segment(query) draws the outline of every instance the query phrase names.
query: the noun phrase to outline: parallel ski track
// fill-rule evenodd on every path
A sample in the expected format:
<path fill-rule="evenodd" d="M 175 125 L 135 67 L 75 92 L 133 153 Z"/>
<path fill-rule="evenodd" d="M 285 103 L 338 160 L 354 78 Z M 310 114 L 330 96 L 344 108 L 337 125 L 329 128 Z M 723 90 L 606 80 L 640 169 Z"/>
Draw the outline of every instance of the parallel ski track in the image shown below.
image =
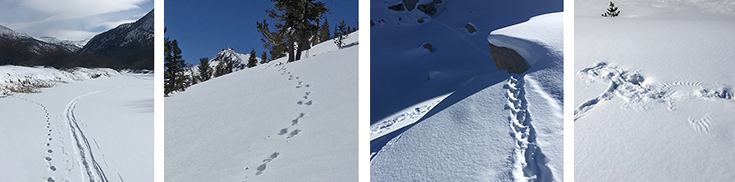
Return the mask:
<path fill-rule="evenodd" d="M 81 166 L 84 166 L 86 173 L 82 172 L 82 179 L 87 178 L 91 182 L 109 182 L 104 172 L 95 159 L 90 145 L 87 138 L 79 126 L 74 113 L 74 110 L 78 101 L 84 97 L 90 95 L 95 94 L 107 90 L 106 88 L 102 90 L 94 91 L 77 97 L 72 100 L 67 106 L 65 112 L 66 119 L 67 123 L 70 127 L 70 132 L 75 143 L 77 147 L 76 149 L 79 154 L 80 158 L 80 162 Z"/>
<path fill-rule="evenodd" d="M 546 166 L 545 157 L 536 143 L 536 133 L 534 128 L 531 123 L 532 119 L 528 107 L 528 102 L 525 95 L 526 93 L 524 86 L 524 75 L 512 74 L 505 87 L 507 90 L 507 96 L 508 100 L 506 109 L 509 110 L 509 124 L 513 135 L 516 140 L 514 163 L 515 168 L 513 174 L 516 181 L 546 181 L 553 178 L 543 175 L 551 175 L 549 168 Z"/>

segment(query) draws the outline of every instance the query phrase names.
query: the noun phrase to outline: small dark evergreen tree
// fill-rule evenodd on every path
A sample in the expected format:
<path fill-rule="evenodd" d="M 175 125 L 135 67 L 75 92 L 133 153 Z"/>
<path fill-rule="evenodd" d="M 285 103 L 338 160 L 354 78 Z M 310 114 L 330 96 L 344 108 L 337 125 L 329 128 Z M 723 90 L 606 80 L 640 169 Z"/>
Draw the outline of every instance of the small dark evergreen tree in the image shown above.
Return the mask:
<path fill-rule="evenodd" d="M 231 58 L 229 57 L 225 57 L 224 61 L 225 63 L 224 70 L 224 74 L 228 74 L 233 72 L 234 67 L 233 66 L 233 62 Z"/>
<path fill-rule="evenodd" d="M 261 57 L 261 64 L 269 62 L 267 58 L 267 52 L 265 51 L 263 51 Z"/>
<path fill-rule="evenodd" d="M 323 42 L 328 40 L 331 38 L 329 24 L 327 19 L 325 18 L 324 17 L 324 21 L 320 28 L 319 32 L 319 36 L 320 42 Z"/>
<path fill-rule="evenodd" d="M 206 81 L 210 79 L 213 71 L 209 64 L 209 62 L 208 58 L 200 58 L 200 63 L 198 67 L 199 71 L 199 79 L 201 82 Z"/>
<path fill-rule="evenodd" d="M 609 7 L 607 10 L 607 12 L 602 14 L 603 17 L 615 17 L 619 15 L 620 11 L 619 11 L 617 6 L 616 8 L 613 2 L 610 2 Z"/>
<path fill-rule="evenodd" d="M 271 2 L 275 2 L 273 10 L 265 10 L 269 17 L 278 21 L 275 25 L 277 32 L 283 36 L 283 40 L 285 40 L 285 46 L 289 57 L 288 62 L 292 62 L 300 59 L 300 53 L 308 48 L 309 40 L 313 32 L 318 29 L 318 25 L 314 25 L 314 22 L 329 10 L 324 3 L 313 0 L 270 0 Z M 262 24 L 258 23 L 259 31 Z"/>
<path fill-rule="evenodd" d="M 223 75 L 224 75 L 224 67 L 225 65 L 223 61 L 219 61 L 217 65 L 215 66 L 214 75 L 213 75 L 215 78 L 220 76 Z"/>
<path fill-rule="evenodd" d="M 343 46 L 343 41 L 346 37 L 347 39 L 347 26 L 344 20 L 338 24 L 334 31 L 335 41 L 336 46 L 341 49 L 344 45 Z"/>
<path fill-rule="evenodd" d="M 252 68 L 252 67 L 256 66 L 257 62 L 256 55 L 255 57 L 256 52 L 253 48 L 250 53 L 247 65 L 248 68 Z"/>
<path fill-rule="evenodd" d="M 180 91 L 185 89 L 184 82 L 185 84 L 184 69 L 186 67 L 185 60 L 183 60 L 181 55 L 182 51 L 178 46 L 177 40 L 170 41 L 168 37 L 164 37 L 164 44 L 165 42 L 164 49 L 165 52 L 164 57 L 164 64 L 165 68 L 164 75 L 164 92 L 165 96 L 174 91 Z M 163 31 L 166 32 L 166 29 Z"/>

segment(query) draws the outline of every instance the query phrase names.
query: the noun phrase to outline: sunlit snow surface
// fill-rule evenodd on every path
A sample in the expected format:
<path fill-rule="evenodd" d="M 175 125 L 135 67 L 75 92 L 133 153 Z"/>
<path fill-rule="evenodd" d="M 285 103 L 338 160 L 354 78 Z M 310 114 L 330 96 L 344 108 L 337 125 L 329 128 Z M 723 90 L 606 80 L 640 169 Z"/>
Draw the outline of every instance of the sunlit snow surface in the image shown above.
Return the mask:
<path fill-rule="evenodd" d="M 735 45 L 735 32 L 735 1 L 628 1 L 614 2 L 621 12 L 619 17 L 605 18 L 601 16 L 610 1 L 592 0 L 587 1 L 579 0 L 575 2 L 575 100 L 575 181 L 731 181 L 735 179 L 735 157 L 731 154 L 735 149 L 735 103 L 732 90 L 735 85 Z"/>
<path fill-rule="evenodd" d="M 143 74 L 120 73 L 109 69 L 77 69 L 73 73 L 47 68 L 34 68 L 11 66 L 0 66 L 0 80 L 4 81 L 1 86 L 14 85 L 10 81 L 19 79 L 34 83 L 44 83 L 54 87 L 38 89 L 36 93 L 10 93 L 0 96 L 0 148 L 0 181 L 153 181 L 153 74 Z M 90 75 L 103 74 L 94 80 Z"/>
<path fill-rule="evenodd" d="M 404 1 L 371 1 L 371 19 L 375 24 L 371 29 L 371 181 L 516 181 L 535 180 L 544 181 L 562 181 L 562 84 L 562 13 L 552 13 L 561 11 L 562 1 L 517 2 L 479 1 L 444 1 L 436 5 L 438 11 L 433 17 L 416 10 L 410 11 L 396 11 L 386 8 Z M 503 40 L 513 48 L 526 50 L 530 56 L 538 57 L 535 64 L 524 74 L 509 74 L 505 71 L 498 71 L 490 55 L 488 42 Z M 433 52 L 423 47 L 424 43 L 432 44 Z M 474 27 L 478 32 L 469 32 L 467 25 Z M 433 2 L 423 0 L 417 4 Z"/>
<path fill-rule="evenodd" d="M 357 70 L 358 60 L 358 33 L 352 33 L 345 42 L 349 45 L 339 50 L 331 40 L 315 46 L 309 51 L 308 56 L 296 62 L 286 63 L 287 57 L 212 79 L 195 85 L 170 97 L 165 98 L 165 181 L 357 181 L 358 163 Z"/>

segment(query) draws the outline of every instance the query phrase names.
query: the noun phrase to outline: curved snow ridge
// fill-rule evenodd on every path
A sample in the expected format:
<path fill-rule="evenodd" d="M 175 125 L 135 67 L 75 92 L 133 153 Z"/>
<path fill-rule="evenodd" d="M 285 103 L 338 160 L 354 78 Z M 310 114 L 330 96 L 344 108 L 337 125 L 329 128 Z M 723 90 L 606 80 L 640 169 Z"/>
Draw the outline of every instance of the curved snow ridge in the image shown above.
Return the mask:
<path fill-rule="evenodd" d="M 536 142 L 536 133 L 534 128 L 531 123 L 532 119 L 528 107 L 528 103 L 526 96 L 524 75 L 511 75 L 504 87 L 507 89 L 507 96 L 508 100 L 506 108 L 511 113 L 508 118 L 510 122 L 511 132 L 517 142 L 514 154 L 514 166 L 513 175 L 516 181 L 552 181 L 553 177 L 550 169 L 547 165 L 547 159 Z"/>
<path fill-rule="evenodd" d="M 525 22 L 492 31 L 488 37 L 488 42 L 496 46 L 510 48 L 517 52 L 528 62 L 529 66 L 536 64 L 548 51 L 538 49 L 545 48 L 553 51 L 552 54 L 557 54 L 560 58 L 563 53 L 563 12 L 553 13 L 545 14 L 533 17 Z"/>
<path fill-rule="evenodd" d="M 375 139 L 397 130 L 416 122 L 420 119 L 442 101 L 447 97 L 454 92 L 443 95 L 421 102 L 396 113 L 370 126 L 371 131 L 370 134 L 370 139 L 371 141 Z"/>

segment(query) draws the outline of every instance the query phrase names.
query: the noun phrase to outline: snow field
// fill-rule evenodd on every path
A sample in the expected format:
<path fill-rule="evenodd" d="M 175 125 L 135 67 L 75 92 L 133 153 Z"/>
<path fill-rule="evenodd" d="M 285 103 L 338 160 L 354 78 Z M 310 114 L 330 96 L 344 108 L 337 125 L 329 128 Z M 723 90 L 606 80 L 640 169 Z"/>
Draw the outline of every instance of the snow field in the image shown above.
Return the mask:
<path fill-rule="evenodd" d="M 727 181 L 735 178 L 731 172 L 735 167 L 731 165 L 735 158 L 726 153 L 734 149 L 732 134 L 735 129 L 730 118 L 734 117 L 735 103 L 732 99 L 733 76 L 735 49 L 730 45 L 735 39 L 731 29 L 735 28 L 732 3 L 727 1 L 652 1 L 616 2 L 616 6 L 620 7 L 621 16 L 614 18 L 599 17 L 608 1 L 577 1 L 575 20 L 575 107 L 575 179 L 582 181 L 669 181 L 673 180 L 696 181 Z M 593 14 L 596 7 L 600 7 L 597 13 Z"/>
<path fill-rule="evenodd" d="M 97 78 L 97 79 L 58 85 L 52 88 L 41 89 L 39 93 L 28 94 L 16 93 L 1 97 L 3 108 L 4 128 L 13 130 L 3 131 L 2 142 L 11 144 L 0 148 L 4 153 L 3 157 L 9 157 L 8 161 L 18 161 L 0 166 L 0 181 L 28 181 L 32 180 L 59 181 L 122 181 L 126 180 L 143 181 L 151 181 L 153 176 L 152 110 L 153 100 L 153 76 L 149 74 L 124 74 L 118 76 Z M 139 100 L 145 100 L 145 102 L 134 102 Z"/>
<path fill-rule="evenodd" d="M 375 24 L 371 29 L 372 40 L 371 72 L 371 181 L 491 181 L 562 180 L 562 148 L 563 130 L 561 108 L 563 97 L 561 66 L 563 62 L 561 13 L 553 13 L 557 4 L 560 12 L 561 3 L 550 2 L 525 4 L 514 12 L 506 10 L 510 7 L 521 6 L 512 2 L 465 1 L 461 3 L 445 1 L 436 6 L 441 10 L 432 17 L 418 11 L 394 11 L 387 8 L 403 1 L 372 1 L 371 6 L 371 19 Z M 525 74 L 511 74 L 496 70 L 488 49 L 488 41 L 502 42 L 512 48 L 527 52 L 535 63 Z M 425 43 L 432 44 L 433 52 L 424 47 Z M 422 5 L 432 1 L 418 1 Z"/>
<path fill-rule="evenodd" d="M 166 180 L 183 181 L 357 181 L 357 45 L 338 50 L 332 42 L 327 41 L 312 48 L 309 58 L 286 64 L 284 58 L 244 70 L 231 73 L 193 86 L 171 97 L 166 98 L 165 170 Z M 358 33 L 353 33 L 346 42 L 357 44 Z"/>

